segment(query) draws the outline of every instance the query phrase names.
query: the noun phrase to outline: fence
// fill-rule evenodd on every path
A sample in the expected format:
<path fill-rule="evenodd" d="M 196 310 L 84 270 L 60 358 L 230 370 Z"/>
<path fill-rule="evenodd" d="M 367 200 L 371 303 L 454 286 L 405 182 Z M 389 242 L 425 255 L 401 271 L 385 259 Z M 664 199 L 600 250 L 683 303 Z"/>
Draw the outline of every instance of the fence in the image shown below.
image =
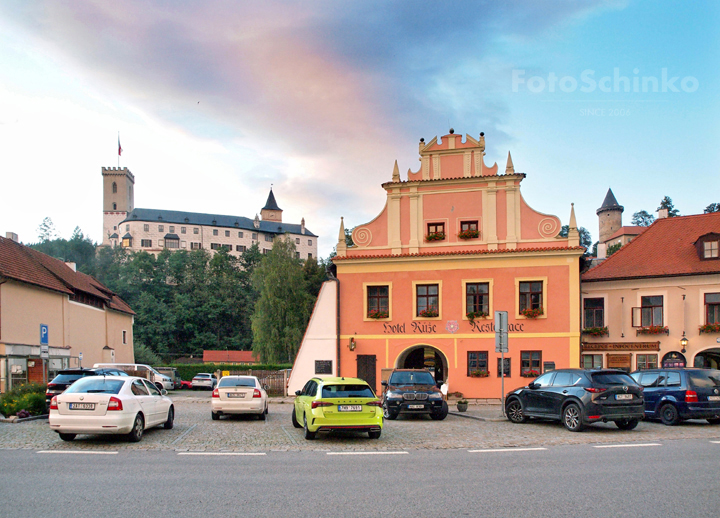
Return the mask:
<path fill-rule="evenodd" d="M 266 390 L 269 396 L 285 396 L 287 391 L 287 386 L 289 374 L 289 369 L 277 370 L 246 369 L 242 370 L 230 370 L 229 375 L 247 375 L 256 376 L 260 382 L 262 386 L 268 386 Z"/>

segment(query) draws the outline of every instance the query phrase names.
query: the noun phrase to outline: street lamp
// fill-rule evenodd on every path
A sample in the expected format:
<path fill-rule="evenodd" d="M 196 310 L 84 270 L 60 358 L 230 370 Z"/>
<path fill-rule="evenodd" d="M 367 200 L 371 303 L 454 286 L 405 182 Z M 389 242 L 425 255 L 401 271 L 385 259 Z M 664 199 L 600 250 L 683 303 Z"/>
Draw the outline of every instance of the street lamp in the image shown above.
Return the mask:
<path fill-rule="evenodd" d="M 684 332 L 683 335 L 680 341 L 681 347 L 681 353 L 686 353 L 686 348 L 688 343 L 688 339 L 686 337 Z"/>

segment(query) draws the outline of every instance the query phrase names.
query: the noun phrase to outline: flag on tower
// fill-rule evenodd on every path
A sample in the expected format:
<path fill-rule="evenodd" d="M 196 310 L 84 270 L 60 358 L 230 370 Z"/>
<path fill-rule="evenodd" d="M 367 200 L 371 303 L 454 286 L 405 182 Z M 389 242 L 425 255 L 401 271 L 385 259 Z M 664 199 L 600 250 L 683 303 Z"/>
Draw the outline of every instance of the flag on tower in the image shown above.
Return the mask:
<path fill-rule="evenodd" d="M 120 143 L 119 136 L 118 137 L 118 156 L 121 156 L 122 152 L 122 148 Z"/>

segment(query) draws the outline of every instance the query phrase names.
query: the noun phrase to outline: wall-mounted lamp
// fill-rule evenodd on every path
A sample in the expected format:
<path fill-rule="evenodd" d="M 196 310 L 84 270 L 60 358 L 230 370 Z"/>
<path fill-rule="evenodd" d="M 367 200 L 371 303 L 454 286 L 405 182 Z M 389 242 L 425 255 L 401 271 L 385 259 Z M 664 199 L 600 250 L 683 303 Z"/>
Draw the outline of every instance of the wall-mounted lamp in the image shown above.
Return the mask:
<path fill-rule="evenodd" d="M 356 347 L 356 342 L 354 337 L 351 337 L 349 344 L 349 347 L 350 351 L 354 351 Z"/>
<path fill-rule="evenodd" d="M 688 340 L 685 335 L 685 333 L 683 333 L 683 335 L 680 341 L 681 347 L 681 353 L 686 353 L 686 348 L 688 344 Z"/>

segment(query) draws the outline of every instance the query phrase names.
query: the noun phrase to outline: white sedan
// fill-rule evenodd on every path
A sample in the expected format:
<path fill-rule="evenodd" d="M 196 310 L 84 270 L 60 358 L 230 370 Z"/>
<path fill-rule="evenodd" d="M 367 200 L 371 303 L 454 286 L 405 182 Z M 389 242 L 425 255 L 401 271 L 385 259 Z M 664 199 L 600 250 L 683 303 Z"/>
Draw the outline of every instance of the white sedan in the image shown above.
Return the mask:
<path fill-rule="evenodd" d="M 257 414 L 260 420 L 265 420 L 268 410 L 268 396 L 266 390 L 261 385 L 257 377 L 253 376 L 223 376 L 213 392 L 211 402 L 211 415 L 213 420 L 219 420 L 221 415 L 234 414 Z"/>
<path fill-rule="evenodd" d="M 161 424 L 166 429 L 172 429 L 174 419 L 174 407 L 171 399 L 166 396 L 166 390 L 160 392 L 154 384 L 145 378 L 121 376 L 90 376 L 79 380 L 71 385 L 65 392 L 52 398 L 50 406 L 49 421 L 50 428 L 58 433 L 62 440 L 71 441 L 79 434 L 126 434 L 131 442 L 141 441 L 144 430 Z"/>

